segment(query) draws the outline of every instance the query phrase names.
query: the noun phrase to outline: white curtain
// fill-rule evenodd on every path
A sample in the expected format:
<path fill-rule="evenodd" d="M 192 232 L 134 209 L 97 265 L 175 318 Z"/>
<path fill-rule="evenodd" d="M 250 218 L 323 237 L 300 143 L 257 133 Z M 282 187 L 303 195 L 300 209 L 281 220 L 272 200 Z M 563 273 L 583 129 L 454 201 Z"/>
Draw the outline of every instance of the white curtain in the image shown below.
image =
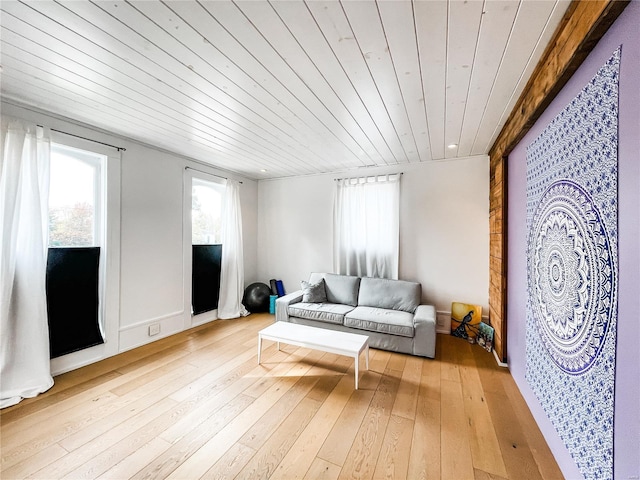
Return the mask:
<path fill-rule="evenodd" d="M 0 409 L 15 404 L 25 398 L 32 397 L 49 389 L 53 384 L 50 368 L 49 343 L 45 283 L 48 240 L 48 201 L 50 146 L 49 132 L 33 124 L 13 121 L 8 124 L 0 171 L 0 219 L 2 227 L 0 242 Z"/>
<path fill-rule="evenodd" d="M 222 248 L 221 269 L 220 290 L 218 310 L 218 317 L 222 319 L 236 318 L 240 316 L 245 316 L 249 313 L 242 304 L 242 299 L 244 287 L 244 270 L 242 224 L 242 219 L 239 190 L 239 185 L 237 181 L 227 180 L 227 184 L 223 203 L 222 220 Z"/>
<path fill-rule="evenodd" d="M 337 186 L 334 207 L 334 269 L 336 273 L 351 275 L 398 279 L 399 231 L 400 174 L 382 176 L 344 179 L 337 180 Z"/>

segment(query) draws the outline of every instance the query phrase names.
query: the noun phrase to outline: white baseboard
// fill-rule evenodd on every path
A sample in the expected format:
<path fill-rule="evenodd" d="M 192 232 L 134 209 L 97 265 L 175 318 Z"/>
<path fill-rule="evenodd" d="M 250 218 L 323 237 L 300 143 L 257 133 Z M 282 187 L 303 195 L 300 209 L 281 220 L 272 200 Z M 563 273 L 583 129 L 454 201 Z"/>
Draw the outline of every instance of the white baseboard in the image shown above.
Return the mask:
<path fill-rule="evenodd" d="M 508 364 L 501 361 L 497 355 L 496 351 L 495 350 L 492 350 L 494 357 L 498 365 L 498 366 L 508 368 Z"/>
<path fill-rule="evenodd" d="M 436 311 L 436 332 L 439 333 L 450 334 L 451 326 L 451 311 Z"/>
<path fill-rule="evenodd" d="M 119 334 L 119 352 L 124 352 L 133 349 L 179 332 L 185 330 L 184 312 L 181 311 L 168 315 L 140 322 L 130 325 L 121 328 Z M 154 334 L 150 334 L 149 327 L 153 325 L 158 327 L 158 333 Z"/>

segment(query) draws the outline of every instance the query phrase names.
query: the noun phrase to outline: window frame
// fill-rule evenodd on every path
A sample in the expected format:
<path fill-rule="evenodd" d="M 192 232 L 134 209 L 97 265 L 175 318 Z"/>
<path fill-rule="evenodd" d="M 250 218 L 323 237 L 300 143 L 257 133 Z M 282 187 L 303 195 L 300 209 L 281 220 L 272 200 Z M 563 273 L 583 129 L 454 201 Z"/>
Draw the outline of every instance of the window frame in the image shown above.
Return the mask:
<path fill-rule="evenodd" d="M 192 221 L 191 217 L 192 207 L 192 187 L 194 178 L 219 185 L 223 188 L 226 188 L 226 180 L 212 172 L 210 173 L 186 166 L 185 165 L 183 179 L 183 263 L 184 267 L 183 284 L 183 295 L 184 329 L 191 328 L 209 322 L 212 318 L 217 318 L 217 310 L 204 313 L 197 315 L 192 315 L 192 274 L 193 270 L 192 257 Z"/>
<path fill-rule="evenodd" d="M 98 246 L 101 250 L 99 274 L 99 321 L 105 343 L 51 359 L 51 373 L 57 375 L 111 356 L 120 353 L 119 343 L 120 331 L 120 233 L 121 211 L 121 150 L 99 142 L 81 138 L 75 135 L 51 130 L 51 144 L 61 145 L 66 148 L 74 149 L 104 156 L 101 166 L 99 178 L 93 181 L 99 181 L 101 186 L 99 194 L 100 210 L 100 218 L 93 220 L 100 221 L 101 227 Z"/>

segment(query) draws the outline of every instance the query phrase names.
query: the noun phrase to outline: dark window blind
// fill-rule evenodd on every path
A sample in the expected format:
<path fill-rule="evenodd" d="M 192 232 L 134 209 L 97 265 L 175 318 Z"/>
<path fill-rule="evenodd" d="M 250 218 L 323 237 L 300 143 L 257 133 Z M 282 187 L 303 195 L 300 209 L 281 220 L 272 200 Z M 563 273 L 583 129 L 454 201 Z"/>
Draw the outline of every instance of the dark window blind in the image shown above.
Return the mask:
<path fill-rule="evenodd" d="M 46 284 L 51 359 L 57 357 L 103 343 L 104 341 L 99 325 L 99 273 L 100 247 L 57 247 L 48 249 Z"/>
<path fill-rule="evenodd" d="M 193 245 L 192 281 L 192 306 L 194 314 L 202 313 L 216 309 L 218 307 L 220 283 L 221 257 L 222 245 L 216 244 L 214 245 Z"/>

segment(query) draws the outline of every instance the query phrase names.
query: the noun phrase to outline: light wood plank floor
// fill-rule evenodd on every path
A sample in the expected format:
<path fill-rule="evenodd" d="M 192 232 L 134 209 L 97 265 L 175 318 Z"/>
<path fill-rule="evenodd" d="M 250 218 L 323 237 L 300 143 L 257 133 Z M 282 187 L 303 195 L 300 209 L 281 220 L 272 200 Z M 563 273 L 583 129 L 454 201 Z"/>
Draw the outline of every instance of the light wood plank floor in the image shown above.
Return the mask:
<path fill-rule="evenodd" d="M 159 478 L 318 479 L 358 478 L 433 479 L 557 479 L 563 477 L 508 370 L 496 366 L 493 357 L 478 346 L 443 334 L 437 337 L 437 359 L 431 360 L 371 349 L 370 370 L 361 372 L 359 391 L 354 390 L 353 359 L 285 345 L 278 352 L 273 342 L 263 342 L 263 365 L 257 365 L 257 331 L 273 322 L 273 315 L 259 314 L 236 320 L 213 322 L 60 376 L 51 391 L 0 412 L 1 479 Z"/>

